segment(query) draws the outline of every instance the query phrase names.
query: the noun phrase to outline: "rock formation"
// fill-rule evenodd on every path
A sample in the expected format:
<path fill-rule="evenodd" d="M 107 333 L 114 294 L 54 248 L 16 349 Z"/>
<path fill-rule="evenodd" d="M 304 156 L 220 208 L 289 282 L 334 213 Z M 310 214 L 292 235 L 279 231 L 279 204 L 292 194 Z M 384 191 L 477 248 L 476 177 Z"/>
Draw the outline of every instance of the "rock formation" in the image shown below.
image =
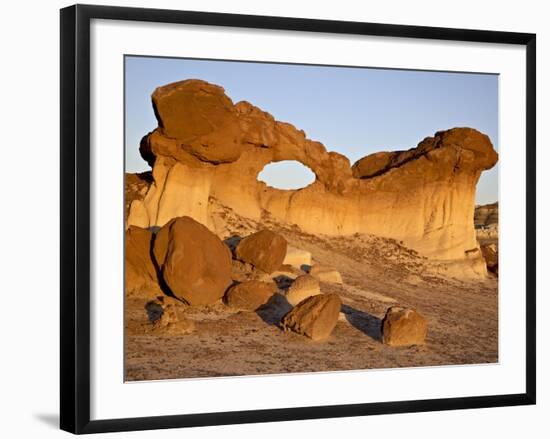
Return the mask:
<path fill-rule="evenodd" d="M 231 253 L 228 247 L 213 233 L 201 224 L 189 217 L 179 217 L 170 221 L 158 231 L 154 241 L 154 256 L 164 281 L 175 296 L 191 305 L 204 305 L 213 303 L 222 298 L 226 290 L 231 284 Z"/>
<path fill-rule="evenodd" d="M 281 327 L 286 331 L 292 331 L 310 338 L 315 341 L 328 338 L 336 326 L 341 307 L 341 301 L 337 294 L 322 294 L 307 298 L 301 302 L 282 318 Z"/>
<path fill-rule="evenodd" d="M 288 289 L 285 296 L 289 304 L 294 306 L 309 297 L 321 294 L 319 282 L 316 278 L 308 274 L 304 274 L 297 277 L 293 282 Z"/>
<path fill-rule="evenodd" d="M 181 302 L 166 300 L 170 298 L 160 297 L 162 298 L 147 303 L 145 307 L 147 318 L 152 325 L 153 332 L 158 335 L 185 335 L 195 331 L 195 326 L 194 322 L 186 317 Z"/>
<path fill-rule="evenodd" d="M 240 241 L 235 248 L 235 257 L 239 260 L 249 263 L 258 268 L 266 273 L 271 273 L 278 269 L 282 264 L 285 258 L 287 249 L 287 242 L 281 235 L 269 230 L 261 230 L 248 236 Z"/>
<path fill-rule="evenodd" d="M 440 132 L 421 141 L 417 147 L 407 151 L 383 152 L 365 157 L 352 166 L 344 155 L 327 151 L 321 143 L 306 138 L 304 132 L 287 123 L 276 121 L 272 116 L 247 102 L 233 103 L 221 87 L 198 80 L 187 80 L 156 88 L 152 97 L 158 127 L 143 138 L 139 151 L 152 167 L 153 181 L 143 199 L 132 200 L 127 224 L 143 227 L 162 226 L 175 217 L 189 216 L 216 232 L 209 210 L 209 201 L 214 198 L 244 217 L 259 220 L 264 210 L 277 220 L 296 225 L 306 232 L 337 236 L 364 233 L 395 239 L 431 259 L 452 262 L 462 275 L 485 276 L 486 269 L 478 247 L 472 222 L 476 185 L 482 171 L 493 167 L 498 158 L 487 136 L 471 128 L 456 128 Z M 316 175 L 315 182 L 304 188 L 296 190 L 278 190 L 258 181 L 257 176 L 268 163 L 293 159 L 310 168 Z"/>
<path fill-rule="evenodd" d="M 276 287 L 275 284 L 254 280 L 243 282 L 232 287 L 228 290 L 225 297 L 225 301 L 228 306 L 241 310 L 254 311 L 266 304 L 276 291 Z"/>
<path fill-rule="evenodd" d="M 382 331 L 383 343 L 392 346 L 403 346 L 420 345 L 424 344 L 427 332 L 427 324 L 426 319 L 413 309 L 405 308 L 397 306 L 392 306 L 387 311 L 382 323 Z"/>
<path fill-rule="evenodd" d="M 126 240 L 125 255 L 125 273 L 126 291 L 131 295 L 152 297 L 161 292 L 158 282 L 156 269 L 151 256 L 151 241 L 153 235 L 151 231 L 132 226 L 126 231 L 125 242 Z"/>
<path fill-rule="evenodd" d="M 474 225 L 476 228 L 481 227 L 489 227 L 494 225 L 498 225 L 499 213 L 498 206 L 498 202 L 493 203 L 485 205 L 477 206 L 475 207 L 474 216 Z"/>
<path fill-rule="evenodd" d="M 480 206 L 476 206 L 474 216 L 474 224 L 478 240 L 485 243 L 488 242 L 494 242 L 498 240 L 499 226 L 498 220 L 499 218 L 499 213 L 498 202 Z"/>

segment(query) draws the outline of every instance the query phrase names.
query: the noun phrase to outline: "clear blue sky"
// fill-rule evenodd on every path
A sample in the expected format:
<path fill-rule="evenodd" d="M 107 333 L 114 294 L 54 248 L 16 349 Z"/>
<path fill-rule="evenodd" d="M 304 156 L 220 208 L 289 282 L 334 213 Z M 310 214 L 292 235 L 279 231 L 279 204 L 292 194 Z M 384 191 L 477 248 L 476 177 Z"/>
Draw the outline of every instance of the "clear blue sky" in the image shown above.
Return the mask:
<path fill-rule="evenodd" d="M 191 78 L 200 79 L 223 86 L 234 103 L 246 100 L 270 113 L 278 120 L 289 122 L 306 132 L 308 138 L 322 142 L 328 150 L 336 151 L 347 156 L 352 164 L 358 159 L 374 152 L 409 149 L 437 131 L 459 126 L 473 127 L 488 135 L 498 151 L 498 76 L 494 75 L 339 67 L 333 67 L 177 59 L 128 56 L 126 60 L 125 82 L 126 90 L 126 172 L 136 172 L 150 169 L 138 152 L 140 138 L 157 126 L 151 103 L 151 94 L 156 87 L 169 83 Z M 309 172 L 289 172 L 290 167 L 272 165 L 261 174 L 263 179 L 275 186 L 299 186 L 310 182 Z M 477 191 L 477 204 L 484 204 L 498 200 L 498 166 L 483 173 Z"/>

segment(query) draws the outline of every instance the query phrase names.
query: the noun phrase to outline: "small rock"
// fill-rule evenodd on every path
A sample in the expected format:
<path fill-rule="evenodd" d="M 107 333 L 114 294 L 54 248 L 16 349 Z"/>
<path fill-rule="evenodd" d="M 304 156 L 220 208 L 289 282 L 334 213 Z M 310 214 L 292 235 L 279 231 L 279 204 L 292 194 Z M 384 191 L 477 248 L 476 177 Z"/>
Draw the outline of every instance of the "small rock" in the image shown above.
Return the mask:
<path fill-rule="evenodd" d="M 193 321 L 185 317 L 184 312 L 185 306 L 180 302 L 159 300 L 149 302 L 145 305 L 148 320 L 153 326 L 153 331 L 166 335 L 183 335 L 191 333 L 195 330 L 195 325 Z"/>
<path fill-rule="evenodd" d="M 382 331 L 383 343 L 392 346 L 403 346 L 420 345 L 424 344 L 427 331 L 427 322 L 425 318 L 413 309 L 405 308 L 397 306 L 392 306 L 387 311 L 382 323 Z"/>
<path fill-rule="evenodd" d="M 250 280 L 254 277 L 255 273 L 255 269 L 251 264 L 237 260 L 233 259 L 232 261 L 231 278 L 235 281 L 242 282 Z"/>
<path fill-rule="evenodd" d="M 250 263 L 256 267 L 267 273 L 271 273 L 279 268 L 282 264 L 286 254 L 287 248 L 287 242 L 284 237 L 269 230 L 262 230 L 242 239 L 237 245 L 235 251 L 236 258 L 242 261 Z"/>
<path fill-rule="evenodd" d="M 321 294 L 319 282 L 316 278 L 308 274 L 303 274 L 305 275 L 298 276 L 290 286 L 286 294 L 287 301 L 294 306 L 309 297 Z"/>
<path fill-rule="evenodd" d="M 225 299 L 225 303 L 230 307 L 242 310 L 252 311 L 256 310 L 269 301 L 269 300 L 276 291 L 276 287 L 274 283 L 269 283 L 253 280 L 249 281 L 245 281 L 230 288 L 226 294 Z"/>
<path fill-rule="evenodd" d="M 322 282 L 342 284 L 343 283 L 341 275 L 338 271 L 331 267 L 324 265 L 318 264 L 314 264 L 310 269 L 309 274 L 317 279 Z"/>
<path fill-rule="evenodd" d="M 341 301 L 337 294 L 322 294 L 307 298 L 301 302 L 282 318 L 281 327 L 286 331 L 292 331 L 310 338 L 316 341 L 328 338 L 334 329 L 337 323 L 341 307 Z"/>

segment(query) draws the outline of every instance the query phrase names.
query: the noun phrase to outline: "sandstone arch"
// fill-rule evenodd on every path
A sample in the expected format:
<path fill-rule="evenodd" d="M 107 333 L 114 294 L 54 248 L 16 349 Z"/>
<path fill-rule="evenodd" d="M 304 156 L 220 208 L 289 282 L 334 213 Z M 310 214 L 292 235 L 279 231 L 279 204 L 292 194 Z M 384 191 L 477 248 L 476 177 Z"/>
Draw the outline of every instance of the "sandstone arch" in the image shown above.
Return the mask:
<path fill-rule="evenodd" d="M 440 132 L 421 141 L 416 148 L 404 151 L 378 153 L 361 159 L 352 166 L 348 158 L 338 153 L 327 151 L 321 143 L 306 138 L 305 133 L 288 123 L 276 121 L 272 116 L 247 102 L 232 103 L 221 87 L 198 80 L 187 80 L 157 88 L 152 95 L 153 103 L 159 126 L 143 138 L 139 151 L 153 168 L 153 183 L 143 200 L 133 200 L 126 223 L 143 227 L 162 226 L 173 217 L 187 215 L 212 228 L 208 208 L 209 197 L 214 197 L 244 217 L 259 220 L 264 209 L 279 220 L 298 225 L 306 232 L 333 235 L 368 233 L 399 240 L 429 258 L 458 264 L 474 275 L 484 275 L 486 271 L 475 236 L 473 217 L 476 184 L 482 171 L 493 167 L 499 158 L 487 136 L 471 128 L 455 128 Z M 256 176 L 267 164 L 283 160 L 295 160 L 310 168 L 316 175 L 315 182 L 300 190 L 278 190 L 258 181 Z"/>

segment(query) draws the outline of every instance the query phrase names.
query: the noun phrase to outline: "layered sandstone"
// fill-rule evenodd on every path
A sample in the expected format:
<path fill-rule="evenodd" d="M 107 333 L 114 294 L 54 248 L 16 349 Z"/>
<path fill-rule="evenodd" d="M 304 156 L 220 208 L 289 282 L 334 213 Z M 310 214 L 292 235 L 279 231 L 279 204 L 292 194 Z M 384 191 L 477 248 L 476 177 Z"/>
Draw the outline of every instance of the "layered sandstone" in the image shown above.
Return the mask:
<path fill-rule="evenodd" d="M 143 138 L 139 150 L 152 167 L 153 181 L 143 199 L 132 200 L 127 224 L 141 227 L 162 226 L 175 217 L 190 216 L 216 232 L 209 210 L 209 200 L 214 198 L 244 217 L 259 220 L 264 210 L 277 220 L 299 226 L 304 232 L 336 236 L 366 233 L 395 239 L 431 259 L 449 261 L 461 275 L 485 275 L 486 271 L 478 246 L 472 221 L 476 186 L 481 172 L 495 165 L 497 154 L 487 136 L 471 128 L 456 128 L 440 132 L 421 141 L 417 147 L 406 151 L 384 152 L 365 157 L 352 166 L 345 156 L 328 150 L 320 143 L 306 138 L 304 132 L 287 123 L 276 121 L 272 116 L 247 102 L 233 103 L 221 87 L 197 80 L 188 80 L 157 88 L 153 94 L 153 104 L 159 127 Z M 304 188 L 296 190 L 278 190 L 258 181 L 257 176 L 267 164 L 284 160 L 295 160 L 310 168 L 316 175 L 315 182 Z"/>

